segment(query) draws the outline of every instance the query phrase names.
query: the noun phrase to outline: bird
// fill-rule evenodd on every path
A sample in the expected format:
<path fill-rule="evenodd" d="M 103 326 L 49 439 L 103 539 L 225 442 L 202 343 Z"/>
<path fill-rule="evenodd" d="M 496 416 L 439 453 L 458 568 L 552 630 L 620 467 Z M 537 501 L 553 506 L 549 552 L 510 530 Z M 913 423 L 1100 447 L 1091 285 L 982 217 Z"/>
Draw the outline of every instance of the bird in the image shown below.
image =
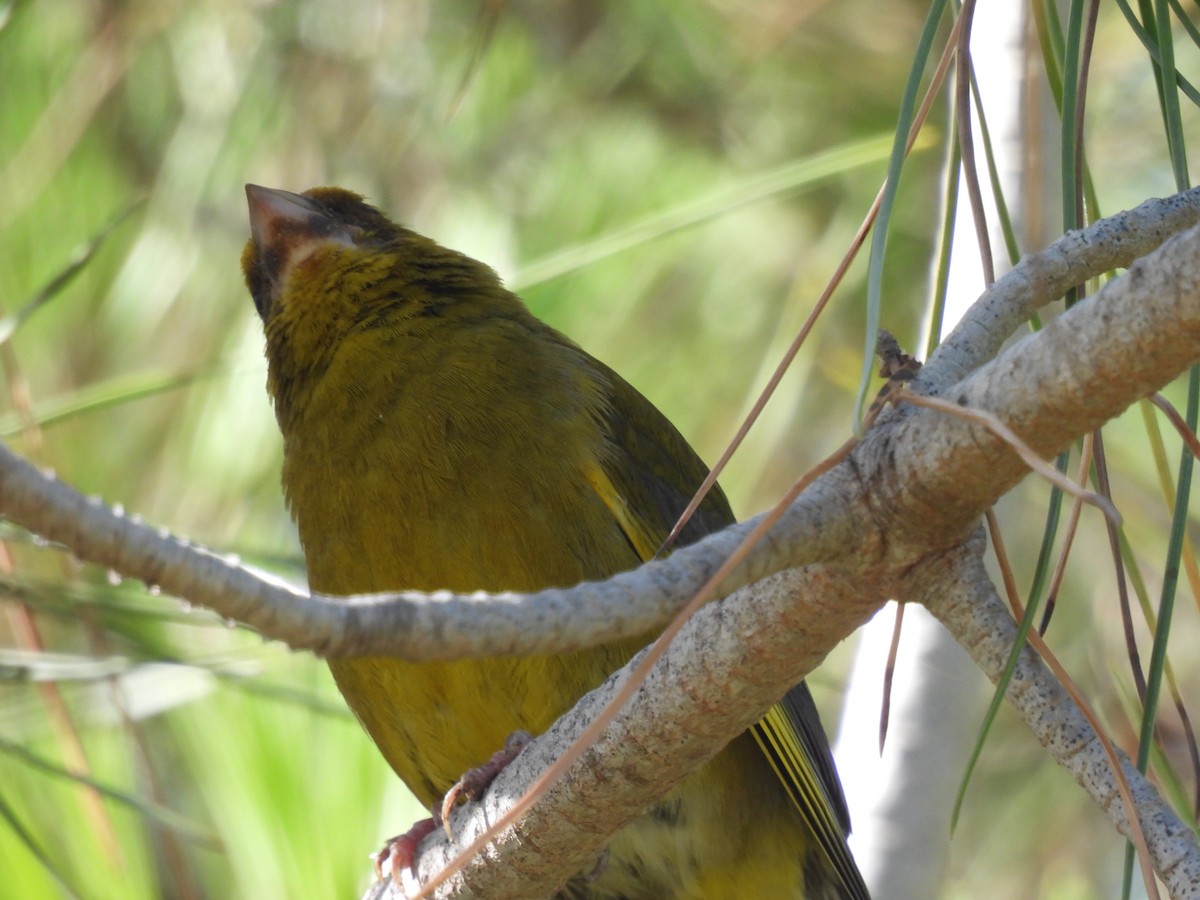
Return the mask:
<path fill-rule="evenodd" d="M 399 590 L 530 591 L 604 579 L 653 557 L 709 469 L 669 420 L 618 374 L 533 314 L 488 266 L 395 223 L 360 195 L 334 186 L 296 193 L 247 184 L 250 236 L 241 259 L 245 282 L 264 326 L 268 394 L 283 438 L 282 486 L 304 554 L 310 589 L 330 596 Z M 829 898 L 863 900 L 869 895 L 846 842 L 850 819 L 831 753 L 809 690 L 802 681 L 759 721 L 612 839 L 603 868 L 570 878 L 556 896 L 573 900 L 715 900 L 719 898 Z M 427 663 L 380 657 L 329 659 L 340 692 L 393 770 L 424 806 L 435 806 L 466 772 L 486 762 L 516 732 L 540 733 L 654 637 L 646 635 L 573 652 Z M 691 543 L 736 521 L 724 494 L 715 486 L 683 529 L 678 543 Z"/>

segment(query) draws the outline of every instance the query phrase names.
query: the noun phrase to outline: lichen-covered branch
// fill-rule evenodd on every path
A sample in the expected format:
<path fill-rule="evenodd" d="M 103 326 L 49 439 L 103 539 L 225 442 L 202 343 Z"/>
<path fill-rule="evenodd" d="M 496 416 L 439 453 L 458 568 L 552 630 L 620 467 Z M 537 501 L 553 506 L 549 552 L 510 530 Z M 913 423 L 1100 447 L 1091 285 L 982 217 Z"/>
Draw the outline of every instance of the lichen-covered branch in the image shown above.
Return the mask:
<path fill-rule="evenodd" d="M 1023 648 L 1006 696 L 1048 752 L 1103 809 L 1121 833 L 1130 836 L 1126 807 L 1117 789 L 1115 774 L 1095 731 L 1063 687 L 1031 648 Z M 978 547 L 962 546 L 947 557 L 948 565 L 922 568 L 909 583 L 913 592 L 906 599 L 923 603 L 952 633 L 994 683 L 1004 671 L 1018 628 L 986 573 Z M 1156 871 L 1174 898 L 1200 896 L 1200 853 L 1191 830 L 1185 826 L 1128 758 L 1120 755 Z"/>

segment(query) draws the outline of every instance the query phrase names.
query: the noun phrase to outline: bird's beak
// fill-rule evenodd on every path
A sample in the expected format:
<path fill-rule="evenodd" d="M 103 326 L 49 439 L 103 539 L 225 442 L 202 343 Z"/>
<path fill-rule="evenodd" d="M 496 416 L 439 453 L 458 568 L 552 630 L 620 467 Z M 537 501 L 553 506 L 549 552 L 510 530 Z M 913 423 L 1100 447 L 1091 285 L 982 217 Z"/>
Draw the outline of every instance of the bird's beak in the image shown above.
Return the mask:
<path fill-rule="evenodd" d="M 332 219 L 325 209 L 309 198 L 286 191 L 249 184 L 245 188 L 248 201 L 251 239 L 243 256 L 243 268 L 247 283 L 259 313 L 265 322 L 276 311 L 290 272 L 315 250 L 330 243 L 353 246 L 353 238 L 344 226 Z"/>
<path fill-rule="evenodd" d="M 321 210 L 310 200 L 298 194 L 247 183 L 245 187 L 248 204 L 252 239 L 262 252 L 286 240 L 286 234 L 300 229 L 312 215 L 322 216 Z"/>

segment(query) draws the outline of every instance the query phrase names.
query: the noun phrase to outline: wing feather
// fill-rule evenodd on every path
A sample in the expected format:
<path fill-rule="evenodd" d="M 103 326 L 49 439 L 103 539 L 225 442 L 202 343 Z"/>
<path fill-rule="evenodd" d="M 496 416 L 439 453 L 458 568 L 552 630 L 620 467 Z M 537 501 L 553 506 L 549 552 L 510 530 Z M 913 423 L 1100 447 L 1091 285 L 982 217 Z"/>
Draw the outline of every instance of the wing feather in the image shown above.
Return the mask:
<path fill-rule="evenodd" d="M 602 372 L 610 380 L 612 395 L 604 425 L 611 442 L 607 455 L 588 466 L 584 475 L 617 521 L 639 558 L 651 558 L 709 471 L 678 431 L 638 392 L 605 366 Z M 826 737 L 808 687 L 801 681 L 750 730 L 792 802 L 814 834 L 828 862 L 829 870 L 841 877 L 847 898 L 868 900 L 868 892 L 845 841 L 850 828 L 849 814 Z M 715 486 L 680 535 L 681 547 L 736 521 L 721 488 Z"/>

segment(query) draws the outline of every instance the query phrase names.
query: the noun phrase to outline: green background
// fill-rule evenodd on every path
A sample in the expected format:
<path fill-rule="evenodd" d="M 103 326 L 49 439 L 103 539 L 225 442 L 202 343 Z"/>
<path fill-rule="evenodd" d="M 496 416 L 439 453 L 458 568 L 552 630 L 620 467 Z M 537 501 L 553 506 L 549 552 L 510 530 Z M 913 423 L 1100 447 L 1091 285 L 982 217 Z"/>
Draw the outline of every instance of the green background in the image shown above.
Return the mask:
<path fill-rule="evenodd" d="M 72 282 L 24 320 L 1 352 L 4 440 L 66 480 L 180 535 L 301 581 L 303 561 L 279 491 L 280 441 L 264 390 L 261 328 L 241 281 L 238 260 L 247 233 L 244 182 L 296 190 L 332 183 L 361 192 L 404 224 L 490 263 L 546 319 L 617 369 L 666 412 L 708 461 L 716 459 L 815 300 L 882 182 L 901 94 L 926 9 L 916 2 L 516 2 L 62 2 L 0 4 L 0 305 L 10 314 L 31 300 L 116 215 L 139 201 Z M 0 897 L 349 897 L 366 885 L 369 852 L 420 814 L 341 703 L 322 664 L 52 552 L 10 527 L 0 554 Z M 990 738 L 953 842 L 947 897 L 1112 896 L 1123 846 L 1101 815 L 1005 711 Z M 740 517 L 758 512 L 850 435 L 864 343 L 865 257 L 856 264 L 723 482 Z M 1104 213 L 1174 191 L 1150 65 L 1118 15 L 1103 19 L 1095 58 L 1086 143 Z M 909 349 L 917 347 L 939 225 L 947 104 L 939 103 L 904 174 L 888 234 L 882 322 Z M 1128 739 L 1129 682 L 1108 563 L 1071 569 L 1051 639 L 1120 740 Z M 1116 497 L 1154 596 L 1169 522 L 1136 410 L 1110 433 Z M 1023 585 L 1027 584 L 1044 517 L 1046 486 L 1031 481 L 1000 506 Z M 70 766 L 76 739 L 97 782 L 127 798 L 96 801 L 42 765 Z M 811 681 L 831 727 L 849 648 L 840 648 Z M 1105 559 L 1101 523 L 1087 515 L 1077 559 Z M 1196 610 L 1188 596 L 1175 631 L 1179 646 L 1195 646 Z M 1054 196 L 1026 200 L 1054 234 L 1061 216 Z M 1171 759 L 1184 759 L 1177 721 L 1168 715 L 1160 737 Z M 1195 683 L 1195 655 L 1179 654 L 1180 681 Z M 1195 46 L 1182 39 L 1176 54 L 1196 71 Z"/>

